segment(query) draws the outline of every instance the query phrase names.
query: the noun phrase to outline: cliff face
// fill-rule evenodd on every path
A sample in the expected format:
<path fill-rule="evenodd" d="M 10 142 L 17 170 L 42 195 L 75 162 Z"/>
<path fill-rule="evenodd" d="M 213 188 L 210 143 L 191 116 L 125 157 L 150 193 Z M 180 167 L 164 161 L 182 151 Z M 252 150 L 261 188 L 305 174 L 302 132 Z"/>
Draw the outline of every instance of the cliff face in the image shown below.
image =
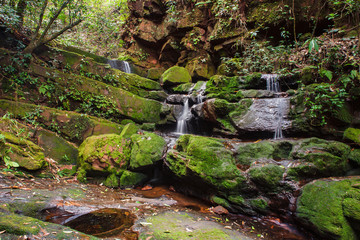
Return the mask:
<path fill-rule="evenodd" d="M 315 1 L 311 0 L 301 1 L 253 1 L 249 0 L 241 1 L 237 0 L 219 1 L 190 1 L 143 0 L 129 2 L 130 15 L 127 25 L 127 29 L 123 35 L 124 45 L 129 55 L 135 59 L 135 63 L 144 67 L 155 66 L 169 67 L 175 64 L 186 67 L 194 78 L 201 79 L 208 78 L 215 73 L 216 67 L 220 64 L 220 57 L 233 57 L 235 53 L 240 54 L 245 49 L 248 42 L 254 39 L 263 40 L 269 40 L 274 43 L 294 41 L 295 36 L 305 35 L 310 36 L 320 34 L 333 23 L 326 18 L 331 7 L 328 1 Z"/>

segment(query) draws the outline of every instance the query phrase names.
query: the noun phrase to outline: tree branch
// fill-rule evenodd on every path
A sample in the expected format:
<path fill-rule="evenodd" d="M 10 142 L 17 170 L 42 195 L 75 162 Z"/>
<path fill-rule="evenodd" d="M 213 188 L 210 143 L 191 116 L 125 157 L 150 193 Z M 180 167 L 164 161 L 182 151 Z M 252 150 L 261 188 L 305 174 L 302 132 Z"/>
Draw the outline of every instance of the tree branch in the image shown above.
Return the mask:
<path fill-rule="evenodd" d="M 42 7 L 39 19 L 39 22 L 32 38 L 31 41 L 34 41 L 36 38 L 42 25 L 44 15 L 45 11 L 46 8 L 48 4 L 48 0 L 45 0 L 45 1 Z"/>
<path fill-rule="evenodd" d="M 72 23 L 68 25 L 58 32 L 55 33 L 50 37 L 43 42 L 43 44 L 46 44 L 55 39 L 66 31 L 76 26 L 82 22 L 84 20 L 82 19 L 78 19 L 77 21 Z"/>
<path fill-rule="evenodd" d="M 50 20 L 40 38 L 40 39 L 44 39 L 45 36 L 49 30 L 54 21 L 56 20 L 64 8 L 69 4 L 70 0 L 66 0 L 55 14 Z"/>

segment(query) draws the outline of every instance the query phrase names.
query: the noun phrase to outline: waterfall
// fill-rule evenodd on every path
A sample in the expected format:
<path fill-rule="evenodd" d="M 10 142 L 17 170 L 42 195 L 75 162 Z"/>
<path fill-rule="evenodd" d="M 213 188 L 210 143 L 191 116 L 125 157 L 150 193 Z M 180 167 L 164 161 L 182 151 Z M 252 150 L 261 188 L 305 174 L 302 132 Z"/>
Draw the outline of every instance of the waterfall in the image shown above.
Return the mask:
<path fill-rule="evenodd" d="M 280 86 L 278 80 L 278 75 L 276 74 L 263 74 L 261 78 L 266 80 L 267 85 L 267 89 L 268 91 L 277 92 L 275 93 L 280 92 Z"/>
<path fill-rule="evenodd" d="M 275 116 L 276 126 L 274 130 L 274 139 L 279 139 L 283 138 L 282 128 L 283 122 L 283 116 L 285 111 L 286 105 L 285 107 L 284 102 L 277 94 L 276 96 L 277 98 L 275 99 L 277 106 L 277 110 Z M 278 75 L 276 74 L 263 74 L 261 78 L 266 80 L 267 90 L 273 92 L 278 93 L 281 91 L 280 86 L 278 79 Z"/>
<path fill-rule="evenodd" d="M 176 133 L 181 134 L 189 133 L 190 131 L 188 125 L 193 116 L 191 112 L 190 99 L 195 86 L 190 89 L 188 93 L 183 99 L 183 109 L 181 114 L 177 121 Z M 193 100 L 192 98 L 192 102 L 197 101 L 193 104 L 195 105 L 199 104 L 203 102 L 205 98 L 204 93 L 205 95 L 206 86 L 206 82 L 204 82 L 201 86 L 196 92 L 196 98 Z"/>
<path fill-rule="evenodd" d="M 113 60 L 108 60 L 108 62 L 107 62 L 111 67 L 112 68 L 120 70 L 126 73 L 131 73 L 131 68 L 129 62 L 125 61 Z"/>

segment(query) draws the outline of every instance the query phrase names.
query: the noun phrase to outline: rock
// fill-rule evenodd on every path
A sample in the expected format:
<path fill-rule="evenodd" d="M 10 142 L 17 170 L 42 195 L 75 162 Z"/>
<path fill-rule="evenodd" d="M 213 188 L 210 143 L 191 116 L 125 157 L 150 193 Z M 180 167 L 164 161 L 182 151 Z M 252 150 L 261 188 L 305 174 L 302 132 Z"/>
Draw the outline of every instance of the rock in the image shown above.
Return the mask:
<path fill-rule="evenodd" d="M 4 114 L 7 112 L 13 113 L 16 118 L 24 118 L 29 116 L 36 119 L 36 123 L 41 123 L 45 127 L 54 131 L 54 125 L 57 131 L 65 138 L 76 143 L 80 143 L 88 136 L 105 134 L 110 133 L 121 133 L 122 129 L 121 125 L 102 119 L 73 112 L 63 111 L 56 109 L 24 103 L 22 103 L 4 100 L 0 100 L 0 113 Z"/>
<path fill-rule="evenodd" d="M 147 74 L 147 78 L 155 80 L 159 80 L 160 79 L 162 74 L 164 73 L 165 69 L 161 68 L 150 68 L 149 70 L 148 68 Z"/>
<path fill-rule="evenodd" d="M 94 240 L 98 239 L 98 238 L 84 234 L 68 227 L 57 224 L 46 222 L 44 222 L 34 218 L 11 213 L 0 212 L 0 229 L 4 230 L 6 235 L 10 238 L 4 238 L 7 239 L 18 239 L 22 236 L 36 236 L 40 238 L 47 239 L 90 239 Z"/>
<path fill-rule="evenodd" d="M 275 191 L 278 186 L 281 185 L 278 183 L 282 180 L 285 169 L 283 166 L 281 166 L 273 164 L 268 164 L 264 166 L 256 166 L 249 169 L 249 175 L 252 181 L 260 188 L 266 189 L 264 190 L 266 191 Z"/>
<path fill-rule="evenodd" d="M 349 156 L 349 160 L 353 163 L 360 167 L 360 149 L 352 149 Z"/>
<path fill-rule="evenodd" d="M 195 185 L 201 184 L 200 180 L 204 183 L 211 186 L 221 192 L 240 192 L 245 186 L 246 178 L 239 169 L 237 169 L 234 163 L 234 159 L 230 150 L 226 149 L 221 141 L 217 139 L 188 135 L 181 135 L 177 142 L 176 149 L 171 150 L 168 152 L 167 159 L 168 165 L 171 171 L 178 177 L 183 179 L 187 179 Z"/>
<path fill-rule="evenodd" d="M 360 129 L 353 128 L 349 128 L 345 130 L 344 134 L 344 138 L 352 141 L 360 145 Z"/>
<path fill-rule="evenodd" d="M 104 183 L 104 185 L 110 188 L 115 188 L 119 187 L 120 183 L 119 182 L 119 178 L 116 174 L 112 173 L 114 174 L 110 174 L 103 183 Z"/>
<path fill-rule="evenodd" d="M 146 167 L 148 167 L 161 160 L 163 155 L 164 150 L 166 143 L 164 139 L 154 133 L 144 132 L 144 135 L 137 134 L 131 135 L 132 147 L 130 157 L 130 163 L 129 165 L 130 169 L 136 169 Z"/>
<path fill-rule="evenodd" d="M 199 79 L 209 79 L 214 75 L 216 70 L 211 60 L 211 58 L 207 53 L 200 56 L 198 56 L 188 61 L 185 67 L 189 72 L 192 78 Z"/>
<path fill-rule="evenodd" d="M 274 92 L 265 90 L 245 90 L 241 92 L 244 98 L 270 98 L 274 97 Z"/>
<path fill-rule="evenodd" d="M 207 82 L 206 89 L 207 97 L 210 98 L 221 98 L 231 102 L 235 102 L 240 100 L 243 96 L 239 90 L 240 86 L 239 79 L 238 77 L 228 77 L 220 75 L 216 75 L 212 77 L 211 77 L 209 81 Z"/>
<path fill-rule="evenodd" d="M 127 187 L 133 187 L 138 185 L 143 182 L 146 178 L 147 177 L 145 174 L 134 172 L 129 171 L 125 170 L 122 174 L 120 178 L 120 187 L 124 188 Z"/>
<path fill-rule="evenodd" d="M 137 132 L 141 129 L 135 124 L 133 123 L 129 123 L 125 125 L 122 131 L 119 136 L 121 138 L 129 138 L 134 134 L 139 133 Z"/>
<path fill-rule="evenodd" d="M 164 22 L 159 24 L 160 23 L 156 23 L 149 20 L 143 19 L 143 20 L 140 24 L 136 30 L 135 36 L 140 39 L 149 43 L 155 43 L 159 42 L 164 39 L 169 34 L 168 23 Z"/>
<path fill-rule="evenodd" d="M 144 220 L 139 223 L 140 224 L 145 222 L 148 228 L 143 230 L 145 231 L 139 233 L 144 239 L 152 237 L 156 239 L 196 239 L 200 240 L 215 239 L 237 239 L 250 240 L 250 238 L 242 234 L 237 231 L 226 229 L 220 224 L 212 221 L 208 221 L 202 218 L 201 216 L 193 215 L 193 213 L 179 212 L 168 211 L 156 215 L 148 217 Z"/>
<path fill-rule="evenodd" d="M 301 162 L 290 167 L 288 171 L 288 176 L 299 177 L 322 177 L 339 176 L 345 173 L 347 166 L 347 162 L 350 152 L 350 147 L 345 144 L 338 142 L 325 140 L 316 138 L 304 139 L 300 144 L 296 145 L 291 153 L 292 159 L 302 159 Z"/>
<path fill-rule="evenodd" d="M 171 96 L 170 94 L 166 100 L 167 103 L 172 104 L 183 104 L 184 102 L 184 98 L 185 100 L 186 96 L 179 94 L 172 94 Z"/>
<path fill-rule="evenodd" d="M 85 96 L 97 96 L 107 102 L 107 104 L 103 110 L 114 117 L 121 118 L 122 115 L 132 119 L 137 122 L 159 122 L 162 118 L 161 107 L 162 109 L 162 103 L 152 100 L 143 98 L 120 88 L 111 86 L 99 81 L 84 77 L 70 75 L 58 71 L 33 64 L 31 68 L 34 74 L 44 77 L 52 79 L 63 87 L 68 88 L 71 86 L 77 89 L 81 93 L 77 98 L 83 96 L 83 99 L 79 99 L 82 101 L 86 101 Z M 157 85 L 158 83 L 151 80 L 147 80 L 156 83 Z M 126 74 L 119 71 L 119 74 Z M 63 79 L 67 79 L 67 81 L 63 81 Z M 82 81 L 78 80 L 82 78 Z"/>
<path fill-rule="evenodd" d="M 357 223 L 360 212 L 357 204 L 360 197 L 360 191 L 356 186 L 360 183 L 360 179 L 357 177 L 352 178 L 335 180 L 318 180 L 308 184 L 303 187 L 301 196 L 298 198 L 297 203 L 296 215 L 303 224 L 313 226 L 320 235 L 325 239 L 357 239 L 359 232 L 358 228 L 353 228 L 353 223 Z"/>
<path fill-rule="evenodd" d="M 100 172 L 110 174 L 120 174 L 123 170 L 127 168 L 129 163 L 130 158 L 131 146 L 131 142 L 129 139 L 123 138 L 118 135 L 114 134 L 106 134 L 104 135 L 88 137 L 79 147 L 78 165 L 79 166 L 78 173 L 78 179 L 81 181 L 86 181 L 86 177 L 87 173 Z"/>
<path fill-rule="evenodd" d="M 41 129 L 36 132 L 36 136 L 38 145 L 44 149 L 45 156 L 49 157 L 61 164 L 75 164 L 78 155 L 78 151 L 77 148 L 60 137 L 53 133 L 49 131 Z"/>
<path fill-rule="evenodd" d="M 9 164 L 15 167 L 20 167 L 24 168 L 28 170 L 38 170 L 46 166 L 46 162 L 44 159 L 44 155 L 43 151 L 39 146 L 28 140 L 18 137 L 11 133 L 7 132 L 0 131 L 0 134 L 2 137 L 0 144 L 0 150 L 1 156 L 5 163 L 5 164 Z M 7 160 L 4 158 L 7 157 Z"/>
<path fill-rule="evenodd" d="M 189 73 L 186 69 L 182 67 L 175 66 L 168 69 L 162 74 L 161 79 L 161 83 L 165 86 L 171 86 L 178 85 L 184 83 L 191 83 L 191 77 Z"/>
<path fill-rule="evenodd" d="M 288 115 L 290 107 L 290 99 L 284 98 L 275 98 L 271 99 L 254 99 L 252 104 L 246 113 L 241 115 L 235 114 L 230 115 L 231 118 L 235 125 L 238 130 L 246 132 L 275 132 L 278 126 L 280 115 L 282 119 L 281 124 L 283 130 L 291 128 L 291 121 L 288 120 Z"/>
<path fill-rule="evenodd" d="M 173 92 L 176 93 L 182 94 L 187 93 L 189 93 L 193 85 L 192 83 L 184 83 L 186 84 L 181 84 L 173 88 L 172 89 Z"/>
<path fill-rule="evenodd" d="M 225 215 L 229 214 L 229 211 L 225 208 L 221 206 L 218 206 L 210 208 L 210 212 L 211 211 L 217 214 L 221 215 Z"/>

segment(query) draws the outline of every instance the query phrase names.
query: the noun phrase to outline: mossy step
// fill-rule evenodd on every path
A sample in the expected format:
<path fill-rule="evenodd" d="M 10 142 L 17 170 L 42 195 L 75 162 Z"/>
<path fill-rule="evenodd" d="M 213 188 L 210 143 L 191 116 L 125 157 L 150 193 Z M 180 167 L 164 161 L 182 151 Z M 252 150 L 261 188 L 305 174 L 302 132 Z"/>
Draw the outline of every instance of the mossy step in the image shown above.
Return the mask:
<path fill-rule="evenodd" d="M 109 133 L 121 133 L 123 126 L 106 120 L 73 112 L 60 110 L 37 105 L 5 100 L 0 100 L 0 113 L 4 114 L 8 112 L 14 115 L 15 118 L 34 120 L 50 130 L 58 132 L 60 135 L 73 142 L 80 143 L 86 138 L 93 135 L 97 135 Z"/>
<path fill-rule="evenodd" d="M 74 75 L 66 74 L 62 72 L 37 65 L 31 64 L 30 68 L 34 74 L 47 78 L 51 78 L 65 88 L 76 89 L 73 91 L 88 93 L 97 96 L 106 98 L 108 102 L 112 103 L 116 108 L 119 114 L 127 118 L 130 118 L 137 122 L 151 122 L 155 123 L 160 121 L 162 118 L 162 103 L 157 101 L 143 98 L 122 89 L 110 86 L 102 82 L 84 77 Z M 84 94 L 78 94 L 78 97 L 82 98 Z M 81 100 L 86 101 L 86 98 Z"/>

